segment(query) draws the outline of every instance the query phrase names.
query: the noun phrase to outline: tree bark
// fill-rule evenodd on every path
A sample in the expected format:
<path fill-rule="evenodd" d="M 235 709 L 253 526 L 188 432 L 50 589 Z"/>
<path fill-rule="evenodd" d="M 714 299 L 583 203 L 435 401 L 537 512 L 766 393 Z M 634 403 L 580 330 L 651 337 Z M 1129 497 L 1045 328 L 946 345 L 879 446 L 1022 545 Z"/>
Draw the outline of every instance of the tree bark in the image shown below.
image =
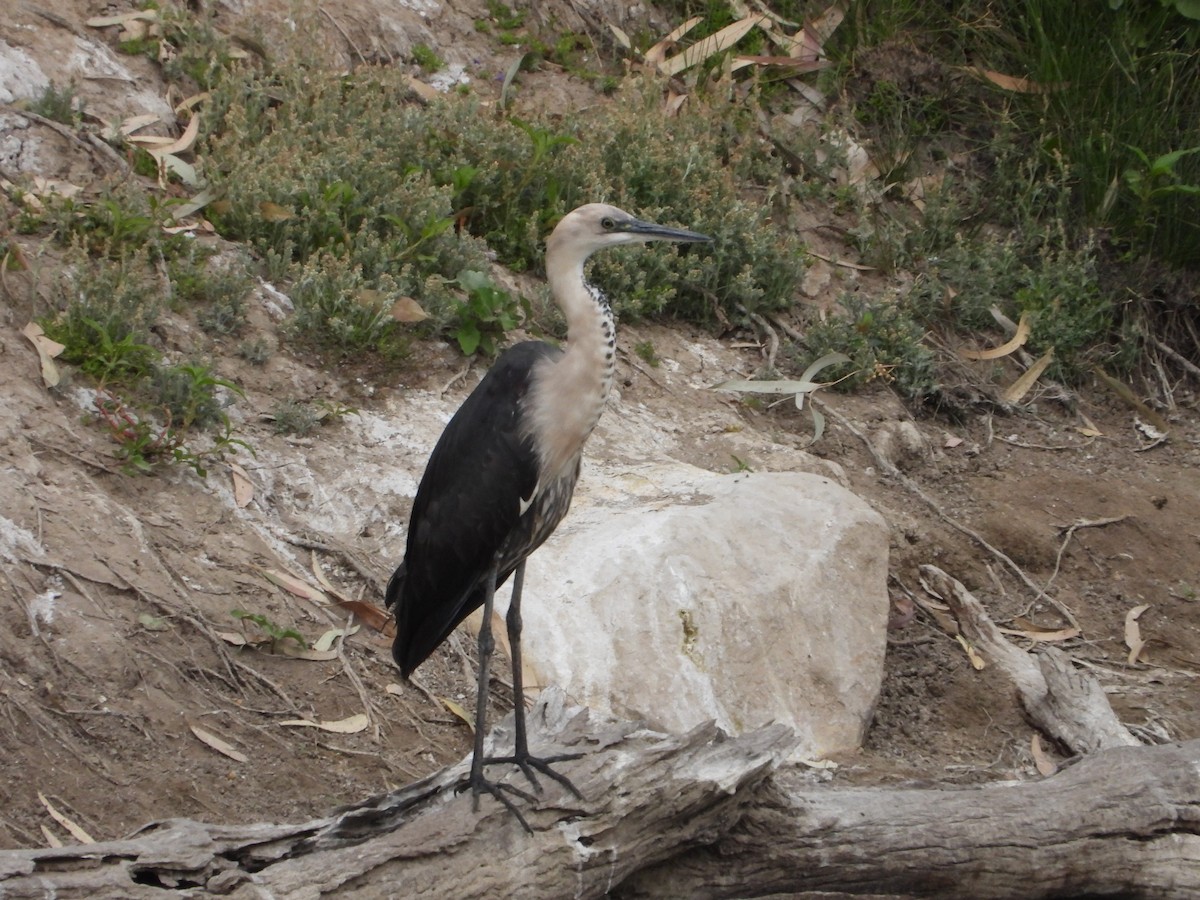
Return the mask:
<path fill-rule="evenodd" d="M 567 705 L 561 692 L 547 689 L 530 715 L 530 740 L 539 753 L 581 752 L 582 757 L 556 766 L 583 792 L 580 801 L 552 782 L 534 802 L 517 801 L 534 832 L 531 836 L 497 801 L 484 796 L 476 813 L 469 794 L 457 794 L 468 760 L 412 785 L 305 823 L 221 826 L 180 819 L 151 824 L 124 840 L 65 848 L 0 852 L 0 898 L 116 898 L 225 896 L 298 900 L 321 897 L 596 898 L 819 896 L 1030 898 L 1101 896 L 1132 898 L 1200 898 L 1200 740 L 1152 747 L 1134 746 L 1093 679 L 1072 669 L 1065 654 L 1020 652 L 999 635 L 976 598 L 943 572 L 927 567 L 926 574 L 954 609 L 965 636 L 1014 680 L 1032 720 L 1069 747 L 1090 754 L 1046 780 L 973 786 L 858 787 L 827 781 L 785 761 L 797 742 L 787 727 L 771 726 L 731 739 L 709 724 L 681 736 L 659 734 Z M 504 724 L 493 735 L 503 749 L 512 742 Z"/>

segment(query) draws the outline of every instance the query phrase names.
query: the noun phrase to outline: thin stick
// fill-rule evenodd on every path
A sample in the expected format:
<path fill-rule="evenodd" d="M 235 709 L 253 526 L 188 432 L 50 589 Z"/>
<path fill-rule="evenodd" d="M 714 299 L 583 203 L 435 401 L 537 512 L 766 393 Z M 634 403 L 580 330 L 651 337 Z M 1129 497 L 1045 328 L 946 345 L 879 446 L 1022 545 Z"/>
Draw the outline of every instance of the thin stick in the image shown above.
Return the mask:
<path fill-rule="evenodd" d="M 1185 357 L 1167 345 L 1157 338 L 1151 338 L 1153 344 L 1162 352 L 1195 377 L 1200 378 L 1200 368 Z"/>
<path fill-rule="evenodd" d="M 1096 520 L 1078 520 L 1069 526 L 1060 527 L 1060 532 L 1065 531 L 1064 539 L 1058 551 L 1053 571 L 1042 591 L 1048 591 L 1060 570 L 1061 561 L 1072 536 L 1077 529 L 1089 527 L 1101 527 L 1121 522 L 1128 519 L 1128 514 Z"/>

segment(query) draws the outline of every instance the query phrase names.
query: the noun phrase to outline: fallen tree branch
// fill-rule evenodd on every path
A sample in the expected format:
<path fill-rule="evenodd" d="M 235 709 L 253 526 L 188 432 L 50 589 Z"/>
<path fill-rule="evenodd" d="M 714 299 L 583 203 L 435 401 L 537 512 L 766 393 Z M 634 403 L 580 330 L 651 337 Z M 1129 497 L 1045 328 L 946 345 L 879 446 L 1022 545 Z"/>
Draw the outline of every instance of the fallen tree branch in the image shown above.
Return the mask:
<path fill-rule="evenodd" d="M 789 772 L 771 779 L 735 829 L 710 847 L 697 849 L 641 872 L 620 886 L 620 900 L 687 897 L 695 900 L 779 895 L 825 898 L 828 892 L 908 897 L 1035 898 L 1089 896 L 1136 898 L 1200 897 L 1200 740 L 1181 744 L 1101 751 L 1047 780 L 963 788 L 843 788 L 806 786 Z"/>
<path fill-rule="evenodd" d="M 1105 748 L 1140 745 L 1136 739 L 1116 717 L 1099 683 L 1090 675 L 1074 668 L 1068 656 L 1056 648 L 1045 647 L 1036 655 L 1021 650 L 1008 641 L 991 620 L 982 604 L 960 583 L 935 566 L 923 565 L 919 570 L 950 607 L 964 635 L 976 648 L 1000 667 L 1015 684 L 1027 714 L 1035 725 L 1076 753 L 1086 753 Z"/>
<path fill-rule="evenodd" d="M 559 765 L 588 798 L 578 801 L 557 787 L 523 810 L 535 833 L 527 836 L 509 813 L 487 797 L 475 813 L 469 796 L 456 794 L 468 761 L 409 786 L 306 823 L 217 826 L 180 819 L 152 824 L 124 840 L 66 848 L 0 852 L 0 895 L 4 898 L 162 898 L 221 894 L 240 900 L 321 898 L 431 897 L 738 898 L 773 895 L 818 896 L 1041 898 L 1087 895 L 1161 899 L 1200 896 L 1200 740 L 1142 748 L 1116 719 L 1097 683 L 1056 650 L 1028 654 L 1006 641 L 977 599 L 940 569 L 924 565 L 922 575 L 946 600 L 967 637 L 1013 680 L 1034 723 L 1077 752 L 1095 751 L 1046 780 L 973 786 L 864 787 L 816 781 L 808 769 L 780 766 L 797 742 L 789 729 L 774 725 L 731 739 L 709 724 L 681 736 L 662 735 L 567 706 L 560 691 L 546 690 L 530 717 L 535 751 L 585 751 L 581 758 Z"/>

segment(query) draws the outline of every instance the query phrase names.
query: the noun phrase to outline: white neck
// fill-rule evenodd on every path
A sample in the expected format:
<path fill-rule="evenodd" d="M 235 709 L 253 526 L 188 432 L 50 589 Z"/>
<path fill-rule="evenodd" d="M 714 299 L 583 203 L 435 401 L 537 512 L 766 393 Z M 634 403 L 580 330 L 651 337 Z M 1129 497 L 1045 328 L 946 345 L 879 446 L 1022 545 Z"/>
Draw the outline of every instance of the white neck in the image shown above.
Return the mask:
<path fill-rule="evenodd" d="M 582 258 L 563 258 L 552 241 L 546 256 L 548 282 L 553 296 L 567 319 L 568 337 L 565 355 L 539 368 L 535 377 L 530 399 L 531 433 L 537 445 L 541 464 L 541 484 L 561 476 L 566 469 L 573 467 L 584 443 L 598 422 L 613 384 L 615 369 L 615 327 L 611 309 L 602 296 L 584 281 Z"/>

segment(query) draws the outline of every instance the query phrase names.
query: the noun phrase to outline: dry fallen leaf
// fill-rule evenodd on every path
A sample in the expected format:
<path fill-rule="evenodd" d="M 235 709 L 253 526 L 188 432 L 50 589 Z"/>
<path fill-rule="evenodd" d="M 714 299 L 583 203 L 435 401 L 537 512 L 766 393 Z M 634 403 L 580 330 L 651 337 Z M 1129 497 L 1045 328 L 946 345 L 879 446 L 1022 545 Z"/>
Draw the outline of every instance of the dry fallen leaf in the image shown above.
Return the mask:
<path fill-rule="evenodd" d="M 40 801 L 54 820 L 71 834 L 79 843 L 88 844 L 95 844 L 94 839 L 81 827 L 58 811 L 43 794 L 39 791 L 37 795 Z"/>
<path fill-rule="evenodd" d="M 1045 354 L 1031 365 L 1028 370 L 1019 377 L 1009 388 L 1005 390 L 1002 399 L 1010 405 L 1015 405 L 1024 397 L 1042 375 L 1053 359 L 1053 346 L 1047 350 Z"/>
<path fill-rule="evenodd" d="M 23 328 L 22 333 L 33 345 L 39 356 L 42 377 L 46 387 L 54 387 L 58 385 L 61 377 L 57 367 L 53 360 L 62 353 L 65 348 L 62 344 L 54 341 L 45 335 L 41 326 L 37 323 L 31 321 Z"/>
<path fill-rule="evenodd" d="M 1021 626 L 1017 628 L 999 628 L 1001 632 L 1008 635 L 1019 636 L 1037 642 L 1055 642 L 1068 640 L 1080 636 L 1080 629 L 1073 627 L 1058 629 L 1046 629 L 1018 619 L 1013 623 Z"/>
<path fill-rule="evenodd" d="M 632 43 L 627 33 L 623 30 L 610 22 L 608 26 L 618 44 L 626 50 L 632 49 Z"/>
<path fill-rule="evenodd" d="M 674 45 L 685 35 L 703 21 L 703 17 L 693 17 L 678 26 L 663 39 L 650 48 L 645 54 L 644 58 L 647 64 L 653 67 L 657 67 L 663 62 L 667 50 Z"/>
<path fill-rule="evenodd" d="M 1031 740 L 1031 752 L 1037 769 L 1040 774 L 1046 778 L 1056 773 L 1058 767 L 1049 757 L 1042 745 L 1040 737 L 1037 733 L 1033 733 Z"/>
<path fill-rule="evenodd" d="M 270 637 L 264 636 L 255 640 L 251 640 L 241 633 L 225 631 L 217 631 L 213 633 L 222 640 L 234 646 L 253 646 L 270 642 Z"/>
<path fill-rule="evenodd" d="M 664 60 L 658 64 L 659 71 L 668 76 L 673 76 L 716 55 L 733 46 L 753 28 L 768 19 L 764 16 L 758 15 L 745 18 L 735 22 L 693 45 L 675 56 Z"/>
<path fill-rule="evenodd" d="M 311 727 L 334 733 L 349 734 L 361 732 L 369 726 L 369 720 L 367 714 L 357 714 L 341 720 L 328 722 L 321 722 L 303 719 L 289 720 L 278 723 L 283 726 L 296 727 Z"/>
<path fill-rule="evenodd" d="M 338 659 L 339 653 L 335 650 L 318 650 L 300 646 L 291 641 L 275 641 L 273 649 L 279 655 L 291 658 L 312 661 L 332 661 Z"/>
<path fill-rule="evenodd" d="M 333 650 L 334 643 L 339 637 L 348 636 L 352 636 L 360 629 L 356 626 L 349 629 L 337 628 L 330 629 L 323 633 L 319 639 L 313 643 L 312 650 L 320 652 L 325 652 Z"/>
<path fill-rule="evenodd" d="M 1015 334 L 1009 341 L 998 347 L 985 350 L 969 350 L 965 349 L 958 351 L 961 357 L 972 360 L 993 360 L 1011 354 L 1024 345 L 1030 333 L 1030 327 L 1027 314 L 1022 314 Z"/>
<path fill-rule="evenodd" d="M 443 697 L 439 698 L 449 711 L 462 720 L 474 734 L 474 718 L 468 714 L 464 707 L 455 701 L 448 698 Z"/>
<path fill-rule="evenodd" d="M 190 731 L 202 742 L 214 750 L 240 763 L 248 762 L 248 757 L 220 738 L 203 729 L 190 724 Z"/>
<path fill-rule="evenodd" d="M 1008 75 L 991 70 L 984 70 L 973 67 L 967 67 L 967 71 L 980 76 L 999 87 L 1003 89 L 1018 93 L 1029 93 L 1034 94 L 1049 93 L 1061 90 L 1068 84 L 1063 82 L 1045 84 L 1039 83 L 1027 78 Z"/>
<path fill-rule="evenodd" d="M 986 667 L 986 662 L 977 652 L 973 646 L 962 634 L 957 634 L 956 638 L 967 654 L 972 667 L 976 670 L 981 670 Z"/>
<path fill-rule="evenodd" d="M 1149 608 L 1149 604 L 1141 604 L 1130 609 L 1125 616 L 1124 635 L 1125 644 L 1129 649 L 1127 663 L 1132 664 L 1136 663 L 1140 654 L 1144 648 L 1146 642 L 1141 637 L 1137 619 Z"/>
<path fill-rule="evenodd" d="M 352 613 L 358 619 L 375 631 L 388 636 L 394 635 L 394 620 L 386 611 L 375 605 L 356 600 L 339 600 L 337 604 L 340 608 Z"/>
<path fill-rule="evenodd" d="M 229 463 L 232 476 L 235 504 L 239 508 L 244 508 L 250 503 L 254 496 L 254 490 L 253 485 L 244 469 L 236 463 Z"/>
<path fill-rule="evenodd" d="M 412 76 L 408 76 L 406 80 L 409 87 L 420 101 L 424 103 L 431 103 L 439 99 L 439 93 L 437 89 L 426 83 Z"/>
<path fill-rule="evenodd" d="M 422 321 L 428 318 L 428 314 L 415 299 L 403 295 L 393 303 L 391 310 L 392 318 L 402 323 L 414 323 Z"/>
<path fill-rule="evenodd" d="M 265 222 L 274 223 L 286 221 L 292 218 L 293 214 L 291 210 L 271 201 L 264 201 L 259 204 L 259 211 L 260 215 Z"/>
<path fill-rule="evenodd" d="M 52 848 L 61 848 L 63 845 L 62 841 L 49 830 L 46 825 L 42 824 L 39 827 L 48 846 Z"/>
<path fill-rule="evenodd" d="M 261 569 L 262 573 L 268 580 L 295 595 L 319 604 L 326 605 L 330 602 L 328 596 L 308 583 L 286 573 L 273 569 Z"/>

